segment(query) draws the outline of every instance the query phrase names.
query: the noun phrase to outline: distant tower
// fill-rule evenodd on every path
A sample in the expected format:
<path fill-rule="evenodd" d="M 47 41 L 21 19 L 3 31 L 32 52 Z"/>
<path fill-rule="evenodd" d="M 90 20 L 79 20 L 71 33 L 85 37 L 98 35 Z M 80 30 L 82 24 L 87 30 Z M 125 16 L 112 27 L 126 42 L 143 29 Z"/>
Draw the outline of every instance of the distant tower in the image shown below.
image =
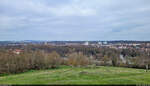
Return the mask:
<path fill-rule="evenodd" d="M 47 45 L 49 43 L 45 42 L 44 41 L 44 45 Z"/>

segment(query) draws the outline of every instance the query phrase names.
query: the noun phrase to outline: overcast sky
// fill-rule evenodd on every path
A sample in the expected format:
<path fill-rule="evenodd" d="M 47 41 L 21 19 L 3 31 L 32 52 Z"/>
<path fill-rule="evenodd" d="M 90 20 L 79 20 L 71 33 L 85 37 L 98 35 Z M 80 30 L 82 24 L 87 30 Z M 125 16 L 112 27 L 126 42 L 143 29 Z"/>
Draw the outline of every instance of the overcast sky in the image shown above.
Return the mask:
<path fill-rule="evenodd" d="M 0 0 L 0 40 L 150 40 L 150 0 Z"/>

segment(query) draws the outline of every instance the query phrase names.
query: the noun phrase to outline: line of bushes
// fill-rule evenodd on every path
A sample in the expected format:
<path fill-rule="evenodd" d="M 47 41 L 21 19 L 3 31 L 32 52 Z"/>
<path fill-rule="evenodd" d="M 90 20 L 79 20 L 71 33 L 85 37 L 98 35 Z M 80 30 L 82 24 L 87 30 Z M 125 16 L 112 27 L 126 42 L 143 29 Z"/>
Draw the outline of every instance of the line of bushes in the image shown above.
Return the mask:
<path fill-rule="evenodd" d="M 67 65 L 77 67 L 85 66 L 87 67 L 90 65 L 95 65 L 102 66 L 100 65 L 107 66 L 105 65 L 114 66 L 128 67 L 145 68 L 145 66 L 150 65 L 150 59 L 142 57 L 138 57 L 130 59 L 124 58 L 128 61 L 126 63 L 122 63 L 121 59 L 119 58 L 119 54 L 118 54 L 115 52 L 109 52 L 105 53 L 105 55 L 100 58 L 95 58 L 92 56 L 88 56 L 80 52 L 75 52 L 67 54 L 64 58 L 60 56 L 57 52 L 54 51 L 50 52 L 46 52 L 41 50 L 38 50 L 34 51 L 25 51 L 19 54 L 16 54 L 12 52 L 6 51 L 0 52 L 0 74 L 4 74 L 17 73 L 24 72 L 32 69 L 37 70 L 43 69 L 56 68 L 60 66 L 58 65 Z M 133 64 L 128 64 L 131 63 Z"/>
<path fill-rule="evenodd" d="M 77 67 L 86 66 L 90 64 L 90 62 L 89 58 L 82 53 L 81 52 L 77 53 L 72 53 L 68 54 L 66 58 L 61 57 L 58 53 L 54 51 L 50 53 L 42 51 L 43 50 L 36 50 L 38 51 L 23 52 L 19 54 L 16 54 L 12 52 L 0 52 L 0 74 L 5 74 L 18 73 L 23 72 L 34 69 L 35 70 L 48 69 L 52 68 L 56 68 L 60 66 L 61 65 L 66 65 L 73 66 Z"/>

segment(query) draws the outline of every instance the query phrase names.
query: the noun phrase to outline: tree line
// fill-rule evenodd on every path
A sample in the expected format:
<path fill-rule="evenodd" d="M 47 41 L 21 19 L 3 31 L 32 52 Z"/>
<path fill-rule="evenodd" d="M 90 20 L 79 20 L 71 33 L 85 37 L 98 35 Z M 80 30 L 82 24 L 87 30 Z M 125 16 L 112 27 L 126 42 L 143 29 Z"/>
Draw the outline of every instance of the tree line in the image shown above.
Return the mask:
<path fill-rule="evenodd" d="M 89 46 L 59 46 L 41 45 L 29 45 L 25 46 L 2 46 L 0 49 L 0 74 L 3 74 L 8 73 L 6 74 L 12 73 L 16 73 L 23 72 L 34 69 L 35 70 L 55 68 L 57 68 L 61 65 L 66 65 L 74 67 L 89 67 L 90 65 L 101 66 L 116 66 L 123 67 L 142 68 L 147 68 L 148 70 L 148 65 L 150 65 L 150 51 L 145 51 L 138 49 L 117 49 L 105 48 L 101 48 Z M 24 50 L 19 54 L 16 54 L 11 51 L 15 50 L 16 49 L 20 49 Z"/>

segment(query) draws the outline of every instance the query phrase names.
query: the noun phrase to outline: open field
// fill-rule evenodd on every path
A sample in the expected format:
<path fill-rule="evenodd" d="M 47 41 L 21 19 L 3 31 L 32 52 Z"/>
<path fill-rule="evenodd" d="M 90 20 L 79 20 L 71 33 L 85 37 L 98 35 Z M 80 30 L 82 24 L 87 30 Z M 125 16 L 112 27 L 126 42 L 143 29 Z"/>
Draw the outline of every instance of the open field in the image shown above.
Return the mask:
<path fill-rule="evenodd" d="M 67 66 L 61 66 L 61 67 L 57 69 L 41 70 L 34 70 L 23 73 L 11 75 L 8 75 L 0 76 L 0 84 L 150 84 L 150 70 L 149 72 L 145 72 L 145 70 L 141 69 L 124 68 L 114 67 L 105 67 L 101 66 L 96 68 L 74 68 Z"/>

